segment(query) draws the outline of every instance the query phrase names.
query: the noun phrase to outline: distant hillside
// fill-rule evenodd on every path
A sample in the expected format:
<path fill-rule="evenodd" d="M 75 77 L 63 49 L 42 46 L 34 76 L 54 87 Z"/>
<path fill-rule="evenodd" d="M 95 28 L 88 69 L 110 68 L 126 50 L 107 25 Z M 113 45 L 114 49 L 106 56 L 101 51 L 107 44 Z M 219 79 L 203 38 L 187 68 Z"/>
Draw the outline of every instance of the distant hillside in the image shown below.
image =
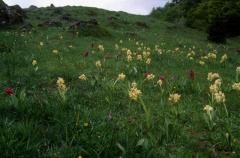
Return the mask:
<path fill-rule="evenodd" d="M 208 33 L 208 39 L 212 41 L 217 42 L 224 43 L 226 37 L 230 37 L 239 36 L 240 34 L 240 1 L 234 0 L 172 0 L 172 2 L 166 4 L 165 8 L 158 8 L 152 11 L 152 16 L 160 18 L 172 22 L 181 21 L 186 24 L 187 27 L 196 28 L 202 30 L 206 30 Z"/>

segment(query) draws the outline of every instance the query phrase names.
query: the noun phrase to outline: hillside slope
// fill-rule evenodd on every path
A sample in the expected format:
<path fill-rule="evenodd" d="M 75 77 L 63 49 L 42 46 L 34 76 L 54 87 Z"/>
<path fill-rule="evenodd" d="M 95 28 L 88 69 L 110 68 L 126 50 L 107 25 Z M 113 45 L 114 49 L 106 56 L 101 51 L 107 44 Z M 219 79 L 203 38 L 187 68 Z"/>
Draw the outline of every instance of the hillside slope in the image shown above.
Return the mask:
<path fill-rule="evenodd" d="M 93 8 L 68 6 L 63 8 L 38 8 L 32 7 L 26 10 L 27 17 L 24 26 L 14 26 L 0 30 L 0 90 L 0 149 L 1 157 L 71 157 L 87 158 L 96 157 L 157 157 L 240 157 L 240 139 L 239 90 L 232 84 L 239 82 L 240 74 L 239 46 L 240 38 L 229 39 L 226 45 L 217 45 L 206 42 L 206 34 L 201 32 L 155 19 L 148 16 L 140 16 L 119 12 L 114 12 Z M 213 75 L 209 72 L 218 73 Z"/>

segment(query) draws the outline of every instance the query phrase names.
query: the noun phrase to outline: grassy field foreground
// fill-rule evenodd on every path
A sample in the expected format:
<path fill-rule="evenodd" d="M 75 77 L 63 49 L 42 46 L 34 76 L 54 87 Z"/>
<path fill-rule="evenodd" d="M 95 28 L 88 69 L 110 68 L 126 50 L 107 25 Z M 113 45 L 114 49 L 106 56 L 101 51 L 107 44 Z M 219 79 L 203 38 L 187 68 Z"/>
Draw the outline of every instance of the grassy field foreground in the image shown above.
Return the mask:
<path fill-rule="evenodd" d="M 28 19 L 34 26 L 33 30 L 25 32 L 9 29 L 0 31 L 1 50 L 0 55 L 0 149 L 1 157 L 80 157 L 86 158 L 97 157 L 188 157 L 240 157 L 240 61 L 238 52 L 240 39 L 238 38 L 228 40 L 226 45 L 217 45 L 208 43 L 204 33 L 179 26 L 159 21 L 151 17 L 130 15 L 122 12 L 118 13 L 90 8 L 74 7 L 65 7 L 64 11 L 71 14 L 75 19 L 87 20 L 94 17 L 100 23 L 98 27 L 70 32 L 66 29 L 71 23 L 65 22 L 62 28 L 36 27 L 37 24 L 45 20 L 58 17 L 54 14 L 54 9 L 41 9 L 27 12 Z M 115 21 L 109 22 L 109 16 L 116 16 Z"/>

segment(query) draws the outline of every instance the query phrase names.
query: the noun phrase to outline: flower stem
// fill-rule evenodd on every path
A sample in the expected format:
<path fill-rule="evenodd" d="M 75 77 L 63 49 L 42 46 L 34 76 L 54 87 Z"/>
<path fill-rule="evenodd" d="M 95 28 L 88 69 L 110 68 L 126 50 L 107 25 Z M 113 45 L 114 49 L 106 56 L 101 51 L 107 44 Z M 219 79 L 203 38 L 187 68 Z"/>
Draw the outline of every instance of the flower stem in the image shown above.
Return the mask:
<path fill-rule="evenodd" d="M 227 108 L 225 103 L 224 102 L 224 107 L 227 117 L 229 116 Z"/>
<path fill-rule="evenodd" d="M 150 128 L 150 112 L 147 108 L 144 102 L 140 96 L 140 99 L 139 99 L 143 109 L 144 110 L 146 119 L 147 127 Z"/>

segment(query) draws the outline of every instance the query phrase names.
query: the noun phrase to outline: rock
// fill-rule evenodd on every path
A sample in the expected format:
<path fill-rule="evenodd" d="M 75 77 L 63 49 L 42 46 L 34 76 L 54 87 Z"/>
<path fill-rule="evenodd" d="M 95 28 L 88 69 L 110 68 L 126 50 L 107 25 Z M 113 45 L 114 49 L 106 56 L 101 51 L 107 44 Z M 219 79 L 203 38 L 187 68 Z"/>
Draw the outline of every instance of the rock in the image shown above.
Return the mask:
<path fill-rule="evenodd" d="M 59 21 L 46 21 L 40 24 L 38 24 L 38 27 L 62 27 L 62 23 Z"/>
<path fill-rule="evenodd" d="M 10 8 L 9 19 L 11 24 L 15 24 L 22 23 L 24 21 L 24 17 L 26 17 L 25 13 L 19 5 L 14 5 L 16 6 L 11 6 Z"/>
<path fill-rule="evenodd" d="M 37 10 L 39 8 L 37 7 L 33 5 L 32 5 L 27 9 L 30 10 Z"/>
<path fill-rule="evenodd" d="M 98 25 L 98 21 L 95 19 L 91 19 L 87 21 L 81 20 L 76 22 L 71 25 L 70 25 L 69 29 L 76 29 L 85 27 L 90 26 L 97 26 Z"/>
<path fill-rule="evenodd" d="M 24 21 L 24 17 L 26 17 L 25 13 L 19 5 L 11 6 L 10 7 L 6 5 L 3 1 L 0 1 L 0 25 L 5 25 L 5 26 L 9 25 L 22 23 Z"/>
<path fill-rule="evenodd" d="M 9 9 L 7 5 L 2 1 L 0 1 L 0 25 L 5 25 L 9 23 L 8 9 Z"/>

